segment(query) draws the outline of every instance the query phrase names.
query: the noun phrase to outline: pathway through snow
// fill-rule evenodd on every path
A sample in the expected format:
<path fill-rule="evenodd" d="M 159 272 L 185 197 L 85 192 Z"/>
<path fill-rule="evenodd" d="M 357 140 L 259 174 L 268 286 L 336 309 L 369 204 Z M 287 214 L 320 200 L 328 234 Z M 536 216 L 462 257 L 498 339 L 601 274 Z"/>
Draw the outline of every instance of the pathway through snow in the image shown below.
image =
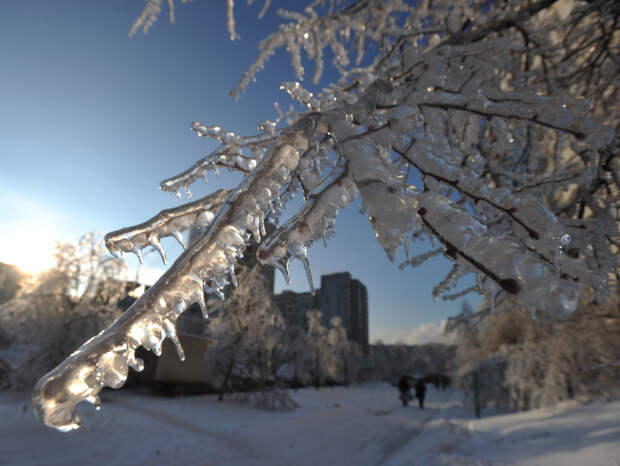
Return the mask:
<path fill-rule="evenodd" d="M 326 464 L 377 465 L 385 462 L 417 436 L 429 420 L 438 415 L 443 404 L 459 396 L 453 392 L 429 391 L 428 409 L 421 411 L 416 407 L 401 407 L 396 388 L 385 384 L 300 390 L 292 395 L 301 406 L 293 412 L 268 412 L 230 402 L 218 403 L 213 395 L 171 399 L 158 397 L 134 391 L 104 391 L 103 409 L 96 413 L 89 405 L 80 410 L 85 424 L 80 431 L 62 434 L 44 427 L 34 419 L 27 401 L 8 398 L 6 394 L 0 397 L 0 464 L 22 465 L 111 464 L 173 464 L 182 461 L 186 464 L 227 465 L 307 465 Z"/>

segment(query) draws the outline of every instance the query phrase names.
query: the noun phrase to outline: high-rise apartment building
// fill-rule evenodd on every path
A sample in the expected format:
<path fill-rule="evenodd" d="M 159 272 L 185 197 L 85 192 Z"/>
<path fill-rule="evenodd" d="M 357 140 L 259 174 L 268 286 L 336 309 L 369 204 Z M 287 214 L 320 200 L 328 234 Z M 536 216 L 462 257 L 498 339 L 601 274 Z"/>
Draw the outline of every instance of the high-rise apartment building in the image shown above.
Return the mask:
<path fill-rule="evenodd" d="M 330 320 L 334 317 L 340 317 L 343 325 L 347 331 L 347 336 L 349 340 L 359 343 L 363 349 L 367 350 L 369 337 L 368 328 L 368 304 L 366 287 L 358 280 L 352 278 L 348 272 L 344 272 L 321 276 L 320 308 L 324 325 L 329 325 Z"/>
<path fill-rule="evenodd" d="M 351 318 L 350 326 L 352 335 L 350 339 L 359 342 L 365 352 L 367 351 L 369 342 L 368 311 L 368 306 L 367 289 L 358 279 L 352 279 L 350 284 L 351 306 L 350 314 Z"/>

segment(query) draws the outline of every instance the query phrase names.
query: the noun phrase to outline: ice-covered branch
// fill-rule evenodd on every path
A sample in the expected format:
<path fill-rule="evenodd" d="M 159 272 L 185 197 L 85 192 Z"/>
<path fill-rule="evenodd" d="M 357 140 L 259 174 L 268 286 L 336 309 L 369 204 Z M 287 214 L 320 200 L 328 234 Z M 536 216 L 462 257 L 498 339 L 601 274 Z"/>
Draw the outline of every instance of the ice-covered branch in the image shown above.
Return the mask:
<path fill-rule="evenodd" d="M 132 37 L 138 30 L 142 29 L 143 34 L 146 34 L 151 27 L 155 23 L 161 12 L 163 0 L 148 0 L 147 3 L 139 17 L 133 23 L 129 32 L 129 37 Z M 169 19 L 171 23 L 175 23 L 174 4 L 174 0 L 167 0 L 169 11 Z M 186 3 L 190 0 L 181 0 L 182 3 Z"/>
<path fill-rule="evenodd" d="M 610 128 L 600 124 L 586 116 L 587 109 L 582 104 L 562 99 L 554 99 L 536 94 L 532 92 L 519 92 L 505 93 L 479 90 L 466 95 L 462 93 L 447 92 L 439 88 L 430 88 L 425 92 L 412 92 L 407 101 L 420 106 L 448 110 L 459 110 L 469 112 L 485 118 L 497 117 L 523 120 L 555 130 L 564 131 L 570 134 L 587 145 L 593 150 L 597 150 L 609 144 L 614 134 Z M 570 105 L 575 107 L 573 111 L 568 111 Z"/>
<path fill-rule="evenodd" d="M 175 208 L 164 210 L 145 222 L 137 225 L 117 230 L 106 234 L 104 239 L 106 246 L 110 252 L 121 251 L 135 253 L 142 264 L 143 258 L 142 249 L 149 246 L 153 247 L 160 255 L 165 265 L 167 261 L 165 251 L 160 241 L 162 237 L 172 236 L 185 248 L 185 244 L 182 233 L 194 225 L 203 228 L 208 227 L 229 194 L 229 191 L 222 189 L 202 198 Z"/>
<path fill-rule="evenodd" d="M 324 49 L 329 46 L 334 56 L 334 64 L 343 75 L 347 73 L 343 67 L 347 67 L 350 63 L 348 55 L 348 45 L 354 34 L 357 47 L 357 64 L 361 63 L 364 52 L 364 45 L 381 42 L 384 31 L 389 30 L 392 35 L 403 34 L 403 29 L 397 25 L 397 19 L 413 11 L 413 7 L 399 0 L 366 0 L 354 2 L 340 11 L 333 11 L 333 6 L 327 14 L 321 16 L 316 8 L 320 2 L 315 2 L 305 8 L 304 14 L 283 10 L 278 10 L 279 15 L 293 22 L 281 25 L 278 30 L 259 43 L 259 54 L 230 93 L 234 97 L 238 96 L 255 76 L 264 66 L 269 57 L 278 49 L 285 46 L 291 57 L 291 63 L 297 78 L 301 80 L 304 74 L 301 58 L 301 47 L 306 51 L 310 59 L 314 59 L 316 66 L 312 81 L 318 83 L 324 68 Z"/>
<path fill-rule="evenodd" d="M 227 0 L 227 26 L 231 41 L 232 40 L 240 39 L 236 32 L 235 26 L 234 11 L 234 0 Z"/>
<path fill-rule="evenodd" d="M 292 259 L 298 259 L 303 263 L 312 293 L 315 293 L 307 255 L 309 246 L 322 237 L 324 241 L 333 233 L 333 227 L 339 210 L 347 206 L 358 194 L 350 172 L 347 166 L 337 178 L 316 195 L 311 195 L 300 211 L 262 243 L 257 252 L 257 257 L 262 263 L 272 265 L 282 272 L 287 282 L 290 283 L 289 266 Z"/>
<path fill-rule="evenodd" d="M 180 173 L 161 182 L 160 189 L 167 192 L 176 192 L 178 197 L 182 197 L 179 190 L 184 189 L 188 197 L 191 197 L 190 185 L 200 178 L 206 179 L 206 171 L 217 171 L 218 167 L 230 170 L 236 170 L 246 174 L 252 171 L 263 156 L 265 150 L 276 135 L 275 122 L 265 121 L 258 126 L 264 133 L 259 135 L 244 137 L 238 135 L 233 132 L 226 131 L 219 126 L 206 126 L 199 122 L 192 123 L 191 128 L 201 137 L 216 139 L 221 142 L 221 146 L 211 153 L 194 163 L 191 167 Z M 246 155 L 242 152 L 246 148 L 252 155 Z"/>
<path fill-rule="evenodd" d="M 404 262 L 399 265 L 399 269 L 402 270 L 407 266 L 416 267 L 420 265 L 433 257 L 434 257 L 443 252 L 443 247 L 439 247 L 441 248 L 436 248 L 411 258 Z"/>
<path fill-rule="evenodd" d="M 144 294 L 111 326 L 84 344 L 56 368 L 44 376 L 37 384 L 33 393 L 33 404 L 37 417 L 47 425 L 64 431 L 78 428 L 80 421 L 74 406 L 83 401 L 99 405 L 98 392 L 105 386 L 118 388 L 125 382 L 129 366 L 140 371 L 143 363 L 135 358 L 135 349 L 141 345 L 159 355 L 163 341 L 168 337 L 175 343 L 180 359 L 184 357 L 175 329 L 175 323 L 181 313 L 194 303 L 199 303 L 206 314 L 204 292 L 222 295 L 223 286 L 234 281 L 234 264 L 242 254 L 249 240 L 248 231 L 258 242 L 264 233 L 263 217 L 279 194 L 281 186 L 290 180 L 291 173 L 297 166 L 301 153 L 308 148 L 315 129 L 315 120 L 309 116 L 301 119 L 282 134 L 255 170 L 229 197 L 203 236 L 189 247 L 157 282 Z"/>
<path fill-rule="evenodd" d="M 583 284 L 587 284 L 598 289 L 605 281 L 605 277 L 598 273 L 586 272 L 582 264 L 573 270 L 571 266 L 573 262 L 565 256 L 560 247 L 556 252 L 556 261 L 552 264 L 548 263 L 537 254 L 531 251 L 515 238 L 508 236 L 490 236 L 485 226 L 472 217 L 470 213 L 453 205 L 446 197 L 432 193 L 420 196 L 420 208 L 418 212 L 426 228 L 445 245 L 445 255 L 456 261 L 461 261 L 489 278 L 501 289 L 509 294 L 516 295 L 526 308 L 533 310 L 543 307 L 552 313 L 561 314 L 572 311 L 576 308 Z"/>

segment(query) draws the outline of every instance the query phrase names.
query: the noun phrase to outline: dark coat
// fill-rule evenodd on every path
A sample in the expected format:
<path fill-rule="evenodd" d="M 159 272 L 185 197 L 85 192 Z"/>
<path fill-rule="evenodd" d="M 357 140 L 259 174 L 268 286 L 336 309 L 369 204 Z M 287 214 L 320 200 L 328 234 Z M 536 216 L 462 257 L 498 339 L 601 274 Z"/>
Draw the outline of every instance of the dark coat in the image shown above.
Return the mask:
<path fill-rule="evenodd" d="M 399 379 L 398 384 L 399 391 L 404 392 L 408 391 L 410 390 L 410 386 L 408 376 L 404 375 Z"/>
<path fill-rule="evenodd" d="M 422 380 L 418 380 L 415 386 L 415 394 L 416 398 L 421 398 L 423 399 L 425 397 L 426 387 L 423 381 Z"/>

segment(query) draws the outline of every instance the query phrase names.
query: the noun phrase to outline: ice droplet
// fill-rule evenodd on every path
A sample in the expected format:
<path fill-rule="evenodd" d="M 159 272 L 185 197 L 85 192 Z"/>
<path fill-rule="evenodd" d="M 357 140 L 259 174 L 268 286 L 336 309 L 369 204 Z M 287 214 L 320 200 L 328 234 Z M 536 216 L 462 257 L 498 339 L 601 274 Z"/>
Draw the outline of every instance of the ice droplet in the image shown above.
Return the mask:
<path fill-rule="evenodd" d="M 565 233 L 561 236 L 560 241 L 560 242 L 562 246 L 567 246 L 571 244 L 572 240 L 571 234 Z"/>

